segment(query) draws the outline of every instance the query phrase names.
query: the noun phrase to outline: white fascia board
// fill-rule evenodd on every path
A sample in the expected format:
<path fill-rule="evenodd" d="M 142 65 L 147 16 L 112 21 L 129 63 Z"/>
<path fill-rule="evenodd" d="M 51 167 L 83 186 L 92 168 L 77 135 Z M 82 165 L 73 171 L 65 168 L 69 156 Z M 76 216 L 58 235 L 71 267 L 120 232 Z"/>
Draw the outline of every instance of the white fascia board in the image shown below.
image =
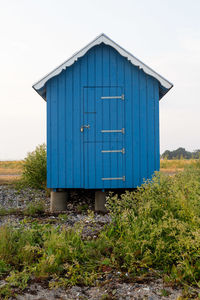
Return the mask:
<path fill-rule="evenodd" d="M 118 51 L 122 56 L 127 58 L 133 65 L 137 66 L 142 69 L 147 74 L 152 76 L 158 80 L 162 86 L 166 88 L 168 90 L 173 87 L 173 84 L 157 73 L 130 53 L 117 44 L 104 34 L 102 34 L 96 38 L 90 43 L 82 49 L 74 54 L 73 56 L 66 61 L 44 77 L 33 85 L 33 88 L 37 91 L 38 91 L 43 88 L 48 80 L 55 76 L 59 74 L 65 69 L 70 66 L 79 58 L 85 55 L 87 51 L 88 51 L 93 47 L 102 43 L 103 43 L 112 47 Z"/>

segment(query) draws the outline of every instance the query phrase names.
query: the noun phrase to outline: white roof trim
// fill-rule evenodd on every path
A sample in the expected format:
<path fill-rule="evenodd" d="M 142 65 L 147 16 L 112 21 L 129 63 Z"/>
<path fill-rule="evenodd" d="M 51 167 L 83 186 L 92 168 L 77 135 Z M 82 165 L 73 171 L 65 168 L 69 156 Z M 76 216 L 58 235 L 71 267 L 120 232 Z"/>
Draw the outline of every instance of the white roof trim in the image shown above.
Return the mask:
<path fill-rule="evenodd" d="M 62 64 L 56 68 L 51 72 L 44 77 L 33 85 L 33 88 L 38 91 L 39 90 L 43 88 L 48 80 L 57 75 L 64 69 L 65 69 L 70 66 L 79 58 L 85 55 L 87 51 L 91 49 L 93 47 L 102 43 L 103 43 L 112 47 L 118 51 L 121 55 L 125 57 L 134 65 L 139 67 L 144 70 L 144 72 L 152 76 L 158 80 L 162 86 L 166 88 L 168 91 L 174 85 L 153 70 L 134 56 L 116 43 L 104 34 L 102 34 L 97 37 L 90 43 L 82 49 L 74 54 L 72 57 L 67 60 Z"/>

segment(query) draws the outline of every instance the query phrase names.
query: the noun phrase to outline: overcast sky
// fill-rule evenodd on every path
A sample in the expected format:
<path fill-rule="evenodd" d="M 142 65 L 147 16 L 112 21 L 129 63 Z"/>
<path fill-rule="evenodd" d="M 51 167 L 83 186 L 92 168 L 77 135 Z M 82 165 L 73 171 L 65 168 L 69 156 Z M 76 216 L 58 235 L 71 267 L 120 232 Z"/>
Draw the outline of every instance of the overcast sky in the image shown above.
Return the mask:
<path fill-rule="evenodd" d="M 38 80 L 96 37 L 103 32 L 130 52 L 174 84 L 173 88 L 160 102 L 160 139 L 161 153 L 167 149 L 171 150 L 181 146 L 189 150 L 200 148 L 200 98 L 199 94 L 200 80 L 200 0 L 84 0 L 0 0 L 0 160 L 22 159 L 39 144 L 46 142 L 46 103 L 32 88 L 32 84 Z"/>

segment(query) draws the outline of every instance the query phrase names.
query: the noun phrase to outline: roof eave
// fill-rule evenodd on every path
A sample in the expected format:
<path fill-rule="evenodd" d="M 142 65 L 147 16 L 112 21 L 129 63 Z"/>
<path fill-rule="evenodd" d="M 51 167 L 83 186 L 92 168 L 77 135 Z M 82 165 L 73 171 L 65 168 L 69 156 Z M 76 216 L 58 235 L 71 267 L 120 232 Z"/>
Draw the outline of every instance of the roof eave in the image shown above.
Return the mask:
<path fill-rule="evenodd" d="M 172 86 L 168 89 L 166 89 L 162 86 L 159 87 L 159 100 L 160 100 L 171 90 L 174 85 L 172 83 Z"/>
<path fill-rule="evenodd" d="M 32 88 L 46 101 L 46 85 L 42 88 L 39 90 L 37 90 L 34 86 L 33 84 Z"/>
<path fill-rule="evenodd" d="M 33 87 L 38 93 L 41 96 L 45 99 L 45 86 L 47 81 L 53 77 L 58 75 L 59 74 L 65 69 L 73 64 L 76 60 L 84 55 L 93 47 L 102 43 L 109 45 L 119 52 L 122 56 L 127 58 L 133 65 L 137 66 L 142 69 L 147 74 L 155 78 L 160 82 L 160 86 L 167 90 L 166 91 L 160 99 L 173 87 L 173 84 L 145 64 L 134 56 L 129 52 L 116 43 L 103 33 L 98 36 L 91 42 L 63 63 L 56 68 L 34 84 Z"/>

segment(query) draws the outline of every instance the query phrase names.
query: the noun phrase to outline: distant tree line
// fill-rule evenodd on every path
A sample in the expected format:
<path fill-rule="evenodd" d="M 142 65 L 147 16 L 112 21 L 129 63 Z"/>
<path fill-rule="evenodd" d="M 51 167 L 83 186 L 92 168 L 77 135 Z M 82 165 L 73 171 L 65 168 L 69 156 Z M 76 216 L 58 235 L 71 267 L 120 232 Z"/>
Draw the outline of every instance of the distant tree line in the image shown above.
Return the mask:
<path fill-rule="evenodd" d="M 167 150 L 161 155 L 161 158 L 166 159 L 170 159 L 168 160 L 175 159 L 199 159 L 200 157 L 200 149 L 194 150 L 193 152 L 187 151 L 183 148 L 179 148 L 173 151 Z"/>

